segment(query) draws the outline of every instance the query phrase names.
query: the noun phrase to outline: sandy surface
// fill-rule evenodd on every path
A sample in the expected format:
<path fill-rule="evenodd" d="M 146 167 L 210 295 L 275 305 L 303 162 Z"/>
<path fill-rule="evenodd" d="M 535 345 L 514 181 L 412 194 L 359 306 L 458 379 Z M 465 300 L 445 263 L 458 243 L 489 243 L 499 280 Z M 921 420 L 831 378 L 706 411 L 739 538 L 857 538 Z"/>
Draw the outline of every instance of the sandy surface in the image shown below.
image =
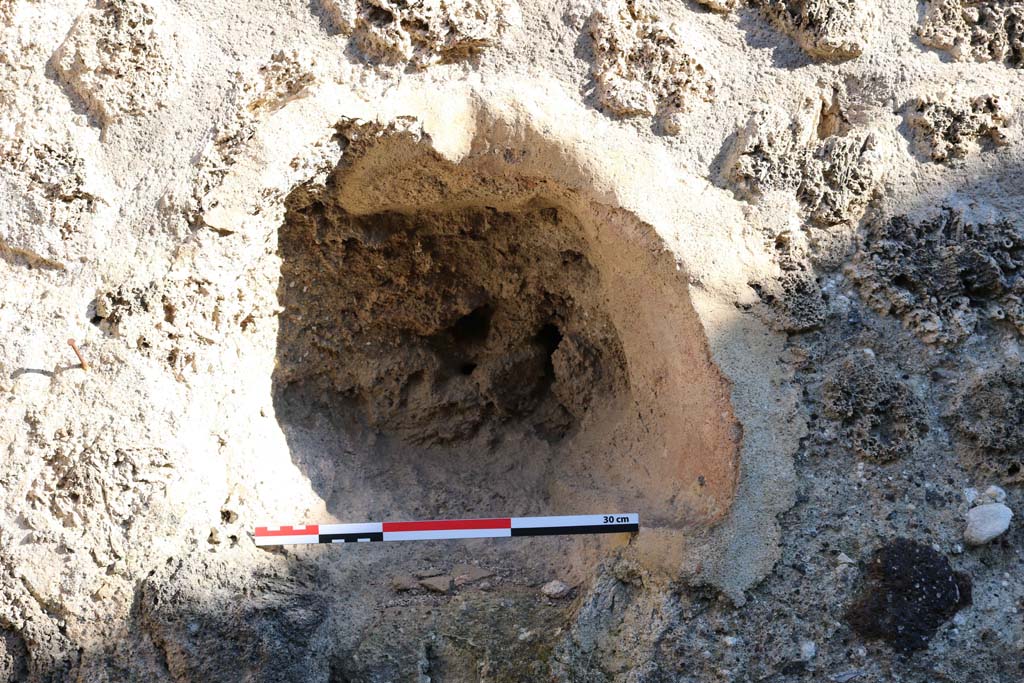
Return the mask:
<path fill-rule="evenodd" d="M 1019 681 L 1024 674 L 1024 536 L 1017 517 L 993 541 L 969 547 L 963 532 L 971 506 L 1021 507 L 1024 455 L 1024 135 L 1024 3 L 1016 1 L 628 0 L 252 0 L 0 0 L 0 681 L 937 681 Z M 251 535 L 256 524 L 639 512 L 639 534 L 257 549 Z"/>

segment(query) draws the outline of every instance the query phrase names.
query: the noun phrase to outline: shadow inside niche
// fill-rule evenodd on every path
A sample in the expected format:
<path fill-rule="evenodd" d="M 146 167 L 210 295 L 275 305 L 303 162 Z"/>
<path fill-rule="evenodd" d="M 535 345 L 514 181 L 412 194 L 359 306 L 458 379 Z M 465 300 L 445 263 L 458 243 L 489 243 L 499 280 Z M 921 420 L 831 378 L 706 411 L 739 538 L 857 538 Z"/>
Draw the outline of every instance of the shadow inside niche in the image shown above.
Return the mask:
<path fill-rule="evenodd" d="M 273 386 L 275 411 L 295 461 L 335 517 L 346 522 L 443 518 L 639 512 L 643 523 L 680 529 L 702 526 L 719 518 L 729 506 L 735 483 L 738 430 L 728 402 L 728 388 L 708 357 L 702 329 L 688 301 L 685 278 L 651 229 L 623 212 L 605 209 L 582 218 L 559 190 L 505 175 L 488 176 L 447 162 L 414 141 L 386 139 L 357 154 L 349 154 L 324 185 L 297 188 L 288 199 L 286 216 L 278 235 L 280 316 Z M 490 546 L 530 564 L 576 562 L 566 545 L 518 543 Z M 605 540 L 566 542 L 599 550 Z"/>
<path fill-rule="evenodd" d="M 590 405 L 612 396 L 625 382 L 622 352 L 609 322 L 600 319 L 593 296 L 594 272 L 568 232 L 560 232 L 557 209 L 532 208 L 513 213 L 482 207 L 408 214 L 388 212 L 355 217 L 326 200 L 291 211 L 279 238 L 283 269 L 278 298 L 286 310 L 281 317 L 274 403 L 294 454 L 332 511 L 356 520 L 443 515 L 498 515 L 551 506 L 546 488 L 551 462 L 572 439 Z"/>

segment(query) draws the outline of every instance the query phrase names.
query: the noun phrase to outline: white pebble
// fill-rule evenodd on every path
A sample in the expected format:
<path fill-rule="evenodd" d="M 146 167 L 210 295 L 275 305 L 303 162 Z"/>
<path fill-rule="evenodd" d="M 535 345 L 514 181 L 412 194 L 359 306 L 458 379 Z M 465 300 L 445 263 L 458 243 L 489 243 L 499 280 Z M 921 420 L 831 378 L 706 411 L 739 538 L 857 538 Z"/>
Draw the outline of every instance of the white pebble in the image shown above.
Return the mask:
<path fill-rule="evenodd" d="M 979 495 L 978 489 L 972 487 L 970 488 L 964 489 L 964 497 L 966 502 L 968 506 L 973 506 Z"/>
<path fill-rule="evenodd" d="M 976 546 L 985 544 L 1002 534 L 1008 529 L 1013 514 L 1009 507 L 1001 503 L 988 503 L 973 508 L 967 512 L 967 526 L 964 532 L 964 538 L 967 544 Z"/>
<path fill-rule="evenodd" d="M 991 503 L 1005 503 L 1007 496 L 1006 492 L 1002 488 L 993 485 L 988 487 L 978 498 L 978 504 Z"/>
<path fill-rule="evenodd" d="M 817 647 L 815 641 L 805 640 L 800 642 L 800 656 L 802 661 L 809 661 L 815 658 L 817 651 Z"/>
<path fill-rule="evenodd" d="M 560 599 L 567 596 L 570 592 L 572 588 L 563 582 L 558 580 L 552 580 L 544 585 L 541 589 L 542 593 L 549 598 L 554 599 Z"/>

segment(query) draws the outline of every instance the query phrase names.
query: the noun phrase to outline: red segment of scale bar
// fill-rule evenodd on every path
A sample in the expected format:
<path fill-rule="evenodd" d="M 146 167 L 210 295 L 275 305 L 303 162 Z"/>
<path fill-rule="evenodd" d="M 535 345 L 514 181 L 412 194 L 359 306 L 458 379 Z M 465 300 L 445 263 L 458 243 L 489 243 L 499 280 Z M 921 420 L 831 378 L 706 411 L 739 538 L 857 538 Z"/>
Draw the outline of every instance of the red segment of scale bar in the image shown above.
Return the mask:
<path fill-rule="evenodd" d="M 307 535 L 319 535 L 319 525 L 307 525 L 298 527 L 286 526 L 271 530 L 266 527 L 257 527 L 254 534 L 261 537 Z"/>
<path fill-rule="evenodd" d="M 477 529 L 511 529 L 511 518 L 496 518 L 494 519 L 446 520 L 426 521 L 398 522 L 383 522 L 383 533 L 391 532 L 460 530 Z"/>

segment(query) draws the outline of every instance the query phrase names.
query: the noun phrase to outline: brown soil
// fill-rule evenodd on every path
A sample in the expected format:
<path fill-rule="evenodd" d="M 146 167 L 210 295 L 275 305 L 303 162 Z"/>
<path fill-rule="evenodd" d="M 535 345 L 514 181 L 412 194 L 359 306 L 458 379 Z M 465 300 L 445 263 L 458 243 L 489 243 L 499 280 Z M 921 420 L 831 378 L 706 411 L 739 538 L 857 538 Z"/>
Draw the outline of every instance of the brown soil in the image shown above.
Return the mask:
<path fill-rule="evenodd" d="M 400 134 L 363 146 L 356 130 L 350 133 L 345 160 L 325 185 L 299 188 L 291 196 L 279 238 L 281 314 L 274 385 L 276 412 L 297 463 L 337 517 L 346 521 L 428 517 L 640 512 L 642 525 L 686 530 L 712 522 L 728 509 L 735 485 L 738 428 L 731 418 L 725 383 L 710 362 L 676 264 L 648 246 L 625 243 L 625 230 L 645 230 L 634 218 L 605 210 L 605 224 L 583 219 L 567 207 L 573 200 L 552 187 L 534 188 L 519 179 L 490 178 L 446 162 Z M 598 548 L 610 541 L 590 539 L 579 543 Z M 566 553 L 570 565 L 580 559 L 589 553 Z M 415 187 L 414 204 L 402 200 Z M 375 163 L 392 170 L 377 176 Z"/>

